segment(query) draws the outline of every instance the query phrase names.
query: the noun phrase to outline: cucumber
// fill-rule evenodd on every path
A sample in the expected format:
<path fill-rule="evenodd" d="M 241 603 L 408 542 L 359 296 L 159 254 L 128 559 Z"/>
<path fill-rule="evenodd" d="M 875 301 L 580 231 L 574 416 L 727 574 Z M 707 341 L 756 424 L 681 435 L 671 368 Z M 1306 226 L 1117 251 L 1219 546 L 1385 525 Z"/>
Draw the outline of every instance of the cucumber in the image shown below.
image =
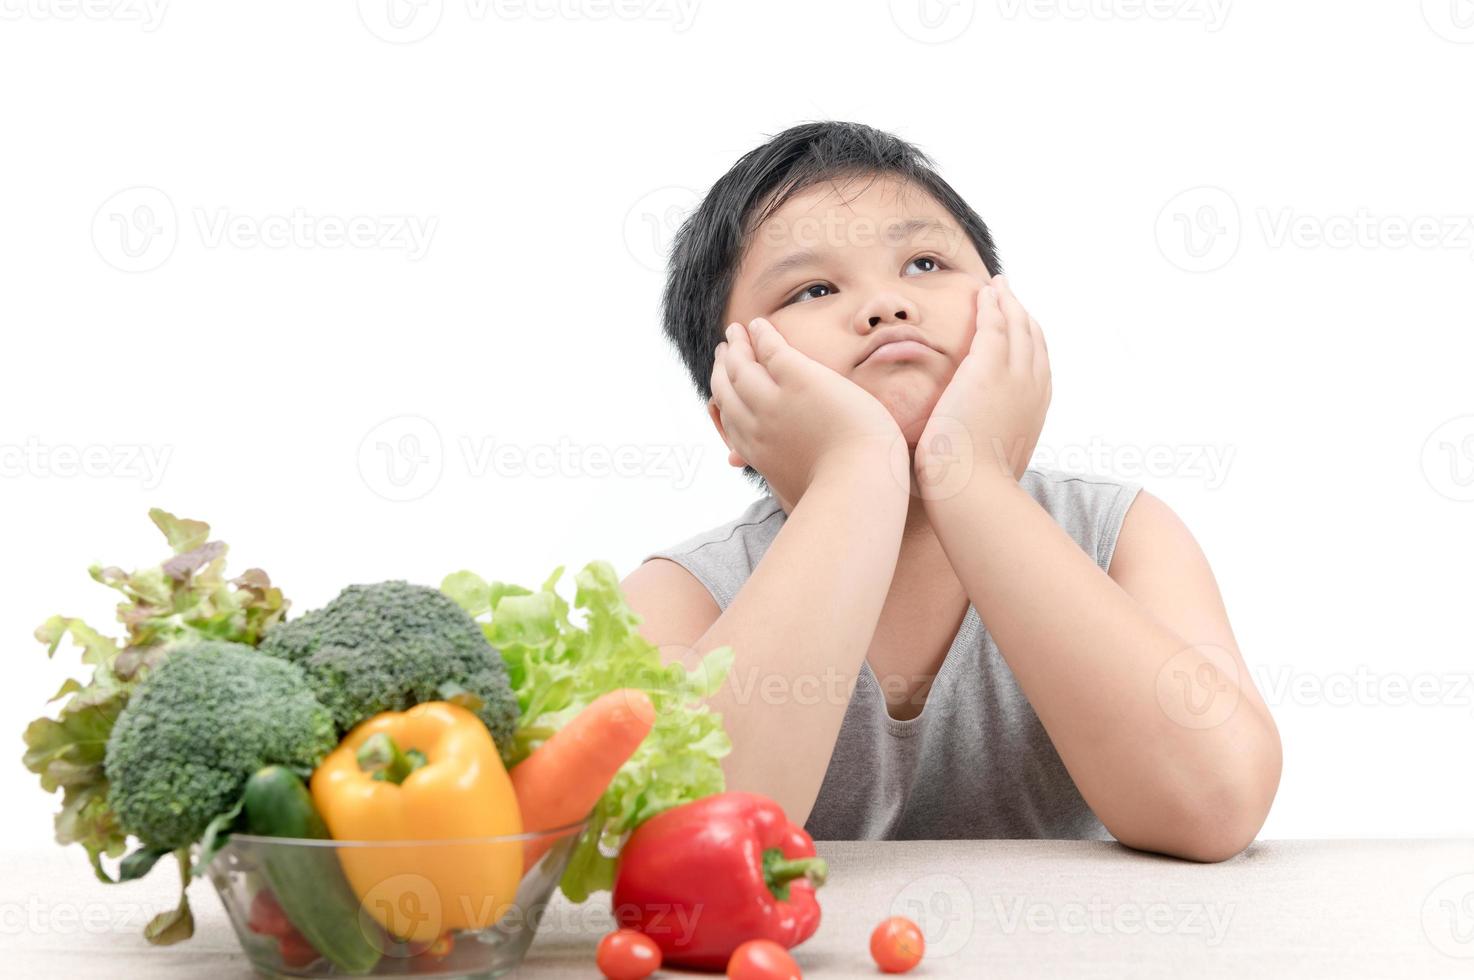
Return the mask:
<path fill-rule="evenodd" d="M 372 921 L 360 915 L 360 903 L 344 876 L 335 849 L 327 847 L 266 847 L 262 848 L 262 871 L 284 913 L 305 939 L 340 971 L 354 976 L 371 973 L 382 953 L 361 926 Z M 326 839 L 330 836 L 301 778 L 287 767 L 270 765 L 250 776 L 244 792 L 244 815 L 247 832 L 257 836 Z"/>

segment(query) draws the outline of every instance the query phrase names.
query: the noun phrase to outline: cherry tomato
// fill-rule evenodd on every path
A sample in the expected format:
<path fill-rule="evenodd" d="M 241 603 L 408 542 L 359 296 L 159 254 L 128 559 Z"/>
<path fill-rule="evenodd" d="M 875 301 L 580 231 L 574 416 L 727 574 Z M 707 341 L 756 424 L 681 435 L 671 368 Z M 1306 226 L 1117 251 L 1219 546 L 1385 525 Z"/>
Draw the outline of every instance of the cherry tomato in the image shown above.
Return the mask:
<path fill-rule="evenodd" d="M 433 941 L 423 954 L 433 959 L 443 959 L 450 955 L 454 948 L 454 937 L 452 933 L 448 932 L 443 934 Z"/>
<path fill-rule="evenodd" d="M 320 955 L 314 947 L 304 938 L 294 930 L 292 932 L 282 936 L 278 940 L 281 959 L 285 966 L 295 968 L 302 968 L 316 961 Z"/>
<path fill-rule="evenodd" d="M 248 918 L 248 926 L 251 931 L 268 936 L 279 937 L 295 931 L 270 889 L 262 888 L 255 893 L 251 902 Z"/>
<path fill-rule="evenodd" d="M 662 958 L 660 949 L 653 939 L 635 929 L 619 929 L 604 936 L 597 947 L 596 966 L 610 980 L 640 980 L 660 968 Z"/>
<path fill-rule="evenodd" d="M 908 971 L 922 961 L 925 945 L 924 936 L 919 927 L 910 919 L 897 915 L 881 922 L 870 935 L 870 952 L 880 969 L 887 973 L 902 973 Z"/>
<path fill-rule="evenodd" d="M 750 940 L 739 945 L 733 952 L 728 962 L 726 974 L 729 980 L 801 980 L 802 972 L 794 959 L 782 945 L 770 940 Z"/>
<path fill-rule="evenodd" d="M 414 943 L 407 947 L 408 956 L 407 963 L 415 974 L 438 973 L 446 969 L 446 961 L 455 951 L 455 934 L 447 931 L 434 940 L 427 943 Z"/>

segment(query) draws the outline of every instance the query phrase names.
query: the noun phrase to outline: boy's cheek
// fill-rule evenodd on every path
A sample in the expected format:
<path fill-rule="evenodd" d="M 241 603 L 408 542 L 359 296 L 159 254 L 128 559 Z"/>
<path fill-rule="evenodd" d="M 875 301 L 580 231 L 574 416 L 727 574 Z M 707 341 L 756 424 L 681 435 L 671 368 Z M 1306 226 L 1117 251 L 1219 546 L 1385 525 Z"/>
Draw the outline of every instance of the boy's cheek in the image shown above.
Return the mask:
<path fill-rule="evenodd" d="M 977 328 L 976 291 L 973 291 L 965 304 L 948 311 L 946 319 L 946 328 L 938 334 L 937 344 L 956 365 L 970 350 Z"/>

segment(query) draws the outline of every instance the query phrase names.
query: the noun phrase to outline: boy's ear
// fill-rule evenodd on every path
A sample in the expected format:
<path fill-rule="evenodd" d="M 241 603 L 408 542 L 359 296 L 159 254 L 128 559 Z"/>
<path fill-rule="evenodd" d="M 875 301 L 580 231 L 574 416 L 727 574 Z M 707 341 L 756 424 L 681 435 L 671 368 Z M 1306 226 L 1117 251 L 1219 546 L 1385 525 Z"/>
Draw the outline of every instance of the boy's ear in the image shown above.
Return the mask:
<path fill-rule="evenodd" d="M 721 417 L 720 409 L 711 397 L 708 401 L 708 413 L 722 440 L 729 450 L 729 464 L 736 468 L 741 468 L 747 465 L 746 461 L 733 449 L 727 437 Z"/>

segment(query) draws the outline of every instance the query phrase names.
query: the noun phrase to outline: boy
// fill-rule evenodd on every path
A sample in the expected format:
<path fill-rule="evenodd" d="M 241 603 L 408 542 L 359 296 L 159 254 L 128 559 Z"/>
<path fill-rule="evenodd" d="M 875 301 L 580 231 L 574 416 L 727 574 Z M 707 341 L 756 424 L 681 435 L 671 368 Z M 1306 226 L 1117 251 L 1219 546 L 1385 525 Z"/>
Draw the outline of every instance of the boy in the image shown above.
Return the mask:
<path fill-rule="evenodd" d="M 1041 331 L 1008 287 L 988 228 L 912 145 L 863 125 L 822 121 L 793 127 L 740 158 L 683 224 L 673 246 L 663 312 L 665 330 L 691 373 L 730 456 L 766 493 L 732 521 L 649 556 L 622 584 L 647 638 L 690 663 L 711 648 L 730 644 L 736 656 L 728 683 L 712 699 L 734 742 L 724 766 L 729 788 L 767 793 L 817 839 L 1114 838 L 1131 847 L 1210 862 L 1239 853 L 1261 828 L 1278 785 L 1282 759 L 1277 729 L 1247 673 L 1206 558 L 1169 507 L 1132 483 L 1029 467 L 1050 398 L 1048 355 Z"/>

